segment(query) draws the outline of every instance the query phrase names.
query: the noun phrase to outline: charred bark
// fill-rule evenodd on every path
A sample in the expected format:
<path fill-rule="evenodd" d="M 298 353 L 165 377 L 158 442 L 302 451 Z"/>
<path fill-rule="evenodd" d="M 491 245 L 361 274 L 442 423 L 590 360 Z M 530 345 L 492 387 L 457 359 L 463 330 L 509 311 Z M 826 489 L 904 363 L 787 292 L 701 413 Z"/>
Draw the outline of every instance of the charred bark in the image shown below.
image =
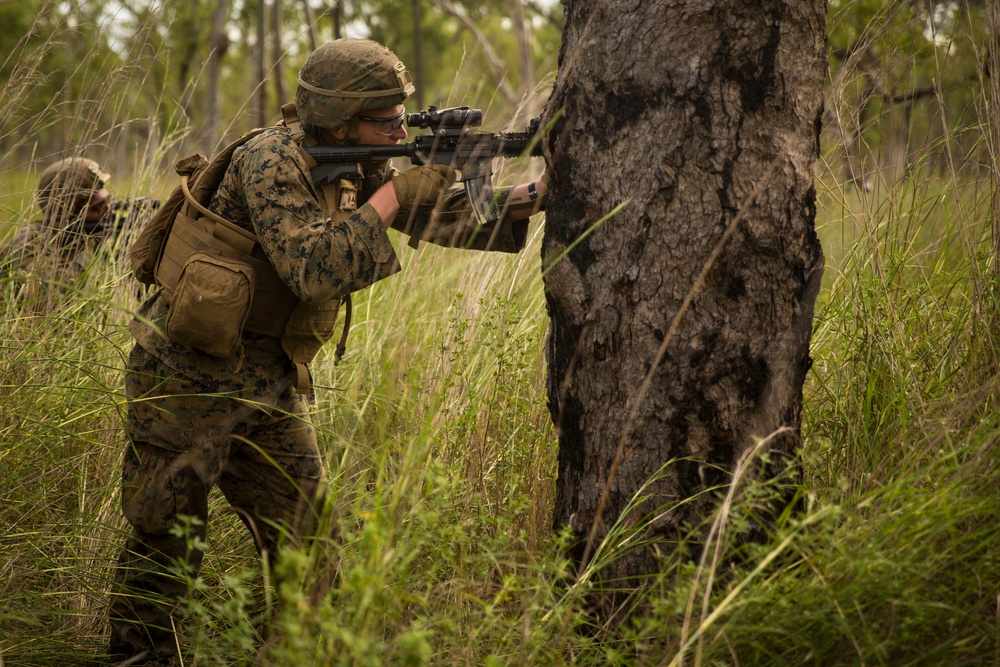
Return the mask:
<path fill-rule="evenodd" d="M 817 158 L 825 67 L 825 3 L 821 0 L 706 0 L 681 3 L 669 0 L 564 0 L 566 23 L 556 84 L 544 116 L 556 119 L 547 149 L 553 181 L 542 251 L 549 316 L 549 407 L 559 435 L 559 460 L 554 526 L 571 526 L 576 539 L 573 555 L 582 562 L 591 554 L 588 537 L 600 539 L 647 480 L 646 499 L 625 520 L 649 522 L 643 530 L 658 543 L 618 557 L 606 577 L 638 577 L 657 569 L 657 551 L 671 550 L 686 526 L 706 522 L 718 497 L 700 492 L 726 483 L 740 456 L 759 438 L 781 431 L 769 444 L 778 459 L 793 457 L 799 441 L 803 381 L 810 363 L 809 346 L 814 306 L 824 259 L 815 231 L 814 163 Z M 620 204 L 621 212 L 591 231 L 594 224 Z"/>

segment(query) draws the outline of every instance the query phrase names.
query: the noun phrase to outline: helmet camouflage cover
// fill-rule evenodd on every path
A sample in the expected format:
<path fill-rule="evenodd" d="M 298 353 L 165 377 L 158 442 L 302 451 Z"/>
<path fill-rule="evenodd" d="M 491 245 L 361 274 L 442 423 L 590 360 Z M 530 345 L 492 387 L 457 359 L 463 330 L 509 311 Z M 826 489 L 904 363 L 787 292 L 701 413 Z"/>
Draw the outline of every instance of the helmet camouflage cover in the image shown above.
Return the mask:
<path fill-rule="evenodd" d="M 87 202 L 93 193 L 104 188 L 110 177 L 95 161 L 80 157 L 72 157 L 55 162 L 43 171 L 36 190 L 38 203 L 44 213 L 50 205 L 59 202 L 67 208 Z"/>
<path fill-rule="evenodd" d="M 405 66 L 395 54 L 385 47 L 373 41 L 361 39 L 340 39 L 323 44 L 310 55 L 299 73 L 295 102 L 299 117 L 305 122 L 318 127 L 336 128 L 350 120 L 352 116 L 366 110 L 388 107 L 403 103 L 415 90 Z"/>

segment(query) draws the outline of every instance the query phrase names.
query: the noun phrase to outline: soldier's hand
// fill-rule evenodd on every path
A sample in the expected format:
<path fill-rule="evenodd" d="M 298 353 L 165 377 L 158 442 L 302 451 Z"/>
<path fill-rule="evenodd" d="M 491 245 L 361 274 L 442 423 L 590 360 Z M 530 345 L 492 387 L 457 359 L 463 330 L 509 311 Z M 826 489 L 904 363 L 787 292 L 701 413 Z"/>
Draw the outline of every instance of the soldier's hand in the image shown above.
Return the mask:
<path fill-rule="evenodd" d="M 426 165 L 412 168 L 395 176 L 392 181 L 395 191 L 395 195 L 400 207 L 396 219 L 408 219 L 412 212 L 420 208 L 430 208 L 434 206 L 445 191 L 449 189 L 455 181 L 457 174 L 456 170 L 446 165 Z"/>

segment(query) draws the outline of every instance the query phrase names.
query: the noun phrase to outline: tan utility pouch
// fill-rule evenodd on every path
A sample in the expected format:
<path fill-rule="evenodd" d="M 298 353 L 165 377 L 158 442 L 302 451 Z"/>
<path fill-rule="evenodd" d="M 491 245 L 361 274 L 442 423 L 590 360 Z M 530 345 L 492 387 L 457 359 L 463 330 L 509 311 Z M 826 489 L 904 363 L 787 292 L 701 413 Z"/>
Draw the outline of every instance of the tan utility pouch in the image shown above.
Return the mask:
<path fill-rule="evenodd" d="M 324 344 L 333 336 L 341 303 L 339 298 L 319 304 L 307 304 L 299 302 L 287 322 L 285 331 L 280 339 L 283 349 L 294 363 L 310 363 Z M 343 356 L 341 351 L 338 357 Z"/>
<path fill-rule="evenodd" d="M 240 348 L 242 332 L 251 308 L 256 282 L 254 270 L 242 261 L 196 251 L 188 259 L 183 268 L 171 301 L 165 324 L 165 333 L 173 341 L 190 346 L 215 357 L 227 358 Z"/>

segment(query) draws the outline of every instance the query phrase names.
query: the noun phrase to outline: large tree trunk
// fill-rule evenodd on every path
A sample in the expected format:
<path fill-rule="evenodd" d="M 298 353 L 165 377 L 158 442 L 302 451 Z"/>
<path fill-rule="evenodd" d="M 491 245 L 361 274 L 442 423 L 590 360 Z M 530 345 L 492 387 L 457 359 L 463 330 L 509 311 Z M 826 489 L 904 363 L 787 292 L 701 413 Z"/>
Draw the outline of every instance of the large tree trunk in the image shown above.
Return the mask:
<path fill-rule="evenodd" d="M 624 519 L 632 525 L 667 508 L 643 530 L 658 543 L 634 550 L 617 559 L 605 576 L 630 578 L 655 570 L 658 550 L 668 552 L 688 521 L 695 526 L 709 520 L 716 501 L 705 489 L 726 483 L 740 456 L 762 437 L 779 459 L 790 458 L 799 442 L 803 379 L 808 368 L 813 306 L 822 273 L 822 251 L 815 233 L 814 163 L 817 157 L 825 66 L 825 3 L 821 0 L 707 0 L 679 3 L 666 0 L 564 0 L 566 22 L 557 81 L 544 116 L 559 114 L 549 147 L 553 185 L 543 243 L 547 305 L 551 320 L 548 355 L 550 411 L 558 429 L 559 453 L 555 527 L 570 525 L 577 539 L 572 555 L 584 562 L 600 539 L 646 482 L 645 501 Z M 594 224 L 619 204 L 622 210 L 588 234 Z"/>

